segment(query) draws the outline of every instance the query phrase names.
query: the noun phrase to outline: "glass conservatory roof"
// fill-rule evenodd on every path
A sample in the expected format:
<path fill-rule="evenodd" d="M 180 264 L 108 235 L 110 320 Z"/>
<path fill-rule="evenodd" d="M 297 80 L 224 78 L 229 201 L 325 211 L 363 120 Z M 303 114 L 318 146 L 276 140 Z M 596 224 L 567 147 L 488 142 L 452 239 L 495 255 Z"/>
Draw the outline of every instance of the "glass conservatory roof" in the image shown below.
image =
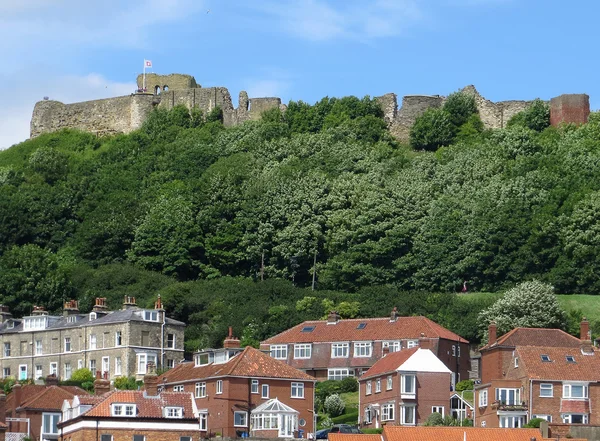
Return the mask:
<path fill-rule="evenodd" d="M 254 409 L 251 413 L 255 414 L 256 413 L 294 413 L 298 414 L 299 412 L 292 408 L 281 402 L 276 398 L 274 398 L 260 405 Z"/>

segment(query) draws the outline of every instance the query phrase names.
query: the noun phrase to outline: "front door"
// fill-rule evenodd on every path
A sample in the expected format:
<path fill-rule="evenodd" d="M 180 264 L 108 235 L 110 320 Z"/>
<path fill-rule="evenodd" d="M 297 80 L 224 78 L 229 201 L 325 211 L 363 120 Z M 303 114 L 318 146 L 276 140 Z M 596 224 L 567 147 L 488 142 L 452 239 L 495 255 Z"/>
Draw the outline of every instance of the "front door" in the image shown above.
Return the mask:
<path fill-rule="evenodd" d="M 285 414 L 279 414 L 279 437 L 293 437 L 293 432 L 294 428 L 293 421 L 293 415 Z"/>

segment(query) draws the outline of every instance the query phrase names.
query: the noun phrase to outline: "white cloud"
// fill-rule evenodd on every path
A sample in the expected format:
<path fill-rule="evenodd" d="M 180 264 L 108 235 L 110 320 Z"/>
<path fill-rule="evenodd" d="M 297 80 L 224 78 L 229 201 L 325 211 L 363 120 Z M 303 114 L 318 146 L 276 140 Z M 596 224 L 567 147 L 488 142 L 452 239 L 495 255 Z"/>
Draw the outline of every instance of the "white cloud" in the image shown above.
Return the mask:
<path fill-rule="evenodd" d="M 12 84 L 17 86 L 5 90 L 3 106 L 0 107 L 0 149 L 4 149 L 29 138 L 30 121 L 35 103 L 47 96 L 52 99 L 68 103 L 126 95 L 135 90 L 135 83 L 122 83 L 109 81 L 101 75 L 95 73 L 83 76 L 65 76 L 53 78 L 47 77 L 32 77 L 28 74 L 21 72 L 14 77 L 0 76 L 0 81 L 4 84 Z"/>

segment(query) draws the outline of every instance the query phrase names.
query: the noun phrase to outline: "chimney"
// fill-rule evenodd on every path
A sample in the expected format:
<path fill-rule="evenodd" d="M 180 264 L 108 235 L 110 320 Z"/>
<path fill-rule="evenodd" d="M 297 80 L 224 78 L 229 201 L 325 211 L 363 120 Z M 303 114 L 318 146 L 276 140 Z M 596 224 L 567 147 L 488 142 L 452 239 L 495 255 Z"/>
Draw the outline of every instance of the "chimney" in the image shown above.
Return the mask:
<path fill-rule="evenodd" d="M 65 301 L 63 308 L 63 316 L 67 316 L 74 315 L 79 313 L 78 302 L 79 301 L 74 300 L 70 300 L 66 302 Z"/>
<path fill-rule="evenodd" d="M 589 321 L 584 316 L 580 324 L 580 340 L 585 341 L 590 341 L 591 343 L 591 334 L 590 330 Z"/>
<path fill-rule="evenodd" d="M 43 306 L 33 306 L 32 316 L 37 316 L 48 315 L 48 313 Z"/>
<path fill-rule="evenodd" d="M 54 374 L 50 374 L 52 375 L 48 375 L 45 379 L 45 385 L 48 386 L 58 386 L 59 381 L 57 376 Z"/>
<path fill-rule="evenodd" d="M 390 322 L 396 322 L 398 318 L 398 316 L 397 307 L 394 307 L 391 312 L 390 317 Z"/>
<path fill-rule="evenodd" d="M 0 323 L 3 323 L 12 317 L 12 315 L 9 311 L 9 307 L 5 305 L 0 305 Z"/>
<path fill-rule="evenodd" d="M 13 406 L 15 410 L 21 405 L 22 401 L 22 388 L 21 383 L 17 382 L 13 385 L 12 392 L 14 395 L 14 401 Z"/>
<path fill-rule="evenodd" d="M 103 298 L 97 297 L 96 299 L 95 297 L 95 302 L 94 306 L 92 310 L 96 312 L 102 312 L 107 310 L 106 299 L 107 298 Z"/>
<path fill-rule="evenodd" d="M 422 334 L 418 341 L 418 346 L 423 349 L 429 349 L 433 351 L 435 349 L 434 340 L 429 338 L 424 337 L 423 334 Z"/>
<path fill-rule="evenodd" d="M 135 297 L 125 296 L 124 295 L 123 310 L 136 309 L 137 307 L 136 301 Z"/>
<path fill-rule="evenodd" d="M 233 327 L 229 326 L 229 333 L 227 337 L 225 339 L 223 345 L 224 348 L 239 348 L 241 347 L 240 340 L 233 336 L 232 332 L 232 328 Z"/>
<path fill-rule="evenodd" d="M 497 327 L 495 321 L 491 321 L 488 328 L 488 345 L 491 345 L 496 343 L 497 339 Z"/>
<path fill-rule="evenodd" d="M 384 346 L 382 349 L 382 357 L 384 357 L 388 355 L 390 351 L 389 346 Z"/>
<path fill-rule="evenodd" d="M 337 324 L 338 321 L 339 323 L 341 316 L 340 318 L 339 312 L 331 310 L 329 314 L 327 320 L 327 324 Z"/>
<path fill-rule="evenodd" d="M 103 375 L 101 371 L 96 371 L 96 378 L 94 382 L 94 391 L 95 395 L 102 395 L 110 391 L 110 382 L 107 377 L 107 374 Z"/>
<path fill-rule="evenodd" d="M 5 424 L 6 420 L 6 396 L 3 391 L 0 391 L 0 422 Z"/>
<path fill-rule="evenodd" d="M 143 380 L 144 384 L 145 396 L 158 396 L 158 376 L 155 368 L 154 363 L 148 363 L 147 369 L 148 371 Z"/>

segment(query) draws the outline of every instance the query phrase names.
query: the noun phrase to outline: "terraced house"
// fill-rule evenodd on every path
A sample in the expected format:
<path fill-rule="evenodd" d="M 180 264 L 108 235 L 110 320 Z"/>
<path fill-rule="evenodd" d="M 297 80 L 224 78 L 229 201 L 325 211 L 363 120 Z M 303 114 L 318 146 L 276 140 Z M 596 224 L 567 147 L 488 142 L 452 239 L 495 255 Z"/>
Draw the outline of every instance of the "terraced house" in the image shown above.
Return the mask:
<path fill-rule="evenodd" d="M 166 368 L 174 367 L 183 357 L 184 323 L 166 317 L 159 297 L 152 310 L 137 307 L 135 298 L 125 297 L 122 310 L 109 311 L 104 298 L 96 298 L 93 310 L 86 314 L 80 313 L 77 301 L 65 302 L 62 316 L 51 315 L 41 307 L 35 307 L 31 315 L 18 319 L 12 317 L 6 307 L 0 307 L 0 367 L 3 378 L 12 377 L 19 379 L 37 379 L 50 375 L 66 380 L 70 378 L 73 371 L 83 367 L 89 368 L 93 374 L 100 372 L 110 378 L 133 375 L 141 379 L 146 372 L 149 363 Z"/>
<path fill-rule="evenodd" d="M 470 366 L 469 347 L 468 341 L 425 317 L 399 317 L 395 307 L 389 318 L 341 319 L 337 312 L 332 311 L 326 321 L 306 321 L 266 340 L 261 343 L 261 349 L 268 350 L 273 358 L 280 360 L 321 380 L 328 379 L 339 380 L 349 376 L 359 377 L 387 353 L 418 347 L 431 350 L 448 368 L 452 373 L 452 384 L 463 379 L 467 379 Z"/>

